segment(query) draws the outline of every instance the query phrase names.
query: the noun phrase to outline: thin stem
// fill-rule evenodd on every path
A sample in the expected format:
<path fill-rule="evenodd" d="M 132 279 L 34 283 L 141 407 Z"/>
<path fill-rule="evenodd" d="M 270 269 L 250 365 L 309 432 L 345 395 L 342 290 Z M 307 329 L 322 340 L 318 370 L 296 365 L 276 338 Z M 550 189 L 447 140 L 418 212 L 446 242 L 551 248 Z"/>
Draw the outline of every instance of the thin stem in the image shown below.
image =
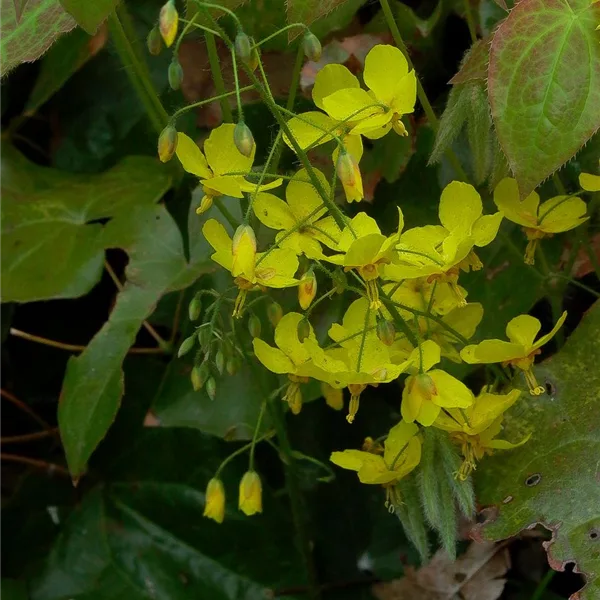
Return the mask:
<path fill-rule="evenodd" d="M 195 23 L 195 19 L 199 13 L 196 13 L 191 21 L 184 19 L 180 18 L 179 20 L 186 25 L 177 42 L 176 47 L 176 52 L 177 52 L 185 34 L 186 34 L 189 28 L 193 26 L 205 32 L 212 34 L 217 37 L 221 38 L 221 34 L 217 31 L 209 28 L 205 26 Z"/>
<path fill-rule="evenodd" d="M 206 32 L 205 38 L 208 57 L 212 75 L 216 90 L 221 97 L 219 101 L 221 108 L 224 122 L 230 123 L 233 122 L 233 117 L 231 109 L 225 98 L 223 96 L 225 93 L 225 86 L 223 76 L 221 71 L 220 64 L 215 38 L 213 34 Z"/>
<path fill-rule="evenodd" d="M 55 428 L 42 431 L 20 435 L 1 437 L 0 440 L 0 444 L 22 443 L 46 438 L 55 436 L 58 432 L 58 428 Z"/>
<path fill-rule="evenodd" d="M 0 453 L 0 460 L 7 462 L 19 463 L 48 471 L 48 474 L 52 474 L 56 473 L 70 478 L 70 475 L 67 469 L 62 466 L 57 464 L 18 455 L 4 453 Z"/>
<path fill-rule="evenodd" d="M 553 578 L 556 573 L 553 569 L 550 569 L 544 576 L 536 588 L 530 600 L 541 600 L 547 587 Z"/>
<path fill-rule="evenodd" d="M 71 352 L 83 352 L 87 346 L 74 344 L 64 343 L 28 333 L 11 327 L 10 334 L 14 336 L 44 345 Z M 151 354 L 165 354 L 165 349 L 158 347 L 160 348 L 130 348 L 127 353 L 134 354 L 142 354 L 146 355 Z"/>
<path fill-rule="evenodd" d="M 198 108 L 211 103 L 215 101 L 221 101 L 222 99 L 230 97 L 236 95 L 237 91 L 233 90 L 198 102 L 190 104 L 177 110 L 172 116 L 173 121 L 186 112 L 195 108 Z M 240 93 L 253 90 L 254 86 L 251 85 L 240 88 Z"/>
<path fill-rule="evenodd" d="M 388 0 L 380 0 L 381 7 L 395 43 L 403 53 L 408 63 L 410 68 L 414 69 L 414 66 L 395 20 Z M 436 133 L 439 128 L 439 121 L 433 109 L 419 78 L 417 76 L 417 95 L 429 122 Z M 446 152 L 447 157 L 458 177 L 465 181 L 469 179 L 461 164 L 453 150 L 449 148 Z"/>
<path fill-rule="evenodd" d="M 151 81 L 147 65 L 139 58 L 127 36 L 119 17 L 126 9 L 122 2 L 118 9 L 110 15 L 108 20 L 110 33 L 121 61 L 131 82 L 137 93 L 156 132 L 160 133 L 168 123 L 169 117 L 161 103 Z"/>
<path fill-rule="evenodd" d="M 251 443 L 249 461 L 249 469 L 250 471 L 254 470 L 254 454 L 259 432 L 261 427 L 264 414 L 266 406 L 266 401 L 263 401 L 260 410 L 259 414 L 255 428 L 253 438 Z"/>
<path fill-rule="evenodd" d="M 231 213 L 225 206 L 221 198 L 219 197 L 214 197 L 213 200 L 214 205 L 216 206 L 223 216 L 235 231 L 239 225 L 239 223 Z"/>
<path fill-rule="evenodd" d="M 252 50 L 253 49 L 257 48 L 262 45 L 284 32 L 290 29 L 295 28 L 302 28 L 307 31 L 309 30 L 308 26 L 303 23 L 292 23 L 282 28 L 265 38 L 256 43 L 252 46 Z M 303 44 L 300 44 L 301 49 Z"/>
<path fill-rule="evenodd" d="M 257 443 L 273 436 L 275 432 L 269 431 L 264 434 L 258 438 L 254 441 L 250 442 L 239 448 L 233 452 L 223 460 L 217 469 L 214 476 L 217 479 L 224 468 L 224 467 L 232 461 L 236 457 L 251 449 L 253 443 Z"/>
<path fill-rule="evenodd" d="M 477 39 L 476 24 L 474 18 L 471 5 L 469 0 L 463 0 L 466 19 L 472 43 L 476 43 Z"/>
<path fill-rule="evenodd" d="M 0 393 L 1 397 L 7 400 L 28 415 L 34 420 L 44 429 L 48 431 L 53 430 L 52 426 L 41 417 L 30 407 L 22 401 L 18 399 L 15 395 L 8 391 L 4 389 L 0 389 Z"/>
<path fill-rule="evenodd" d="M 583 290 L 584 290 L 593 295 L 597 298 L 600 298 L 600 293 L 586 285 L 581 283 L 578 281 L 569 277 L 563 275 L 559 273 L 552 273 L 551 277 L 556 277 L 562 279 Z"/>
<path fill-rule="evenodd" d="M 238 30 L 241 30 L 241 24 L 239 19 L 237 15 L 231 10 L 223 6 L 216 4 L 211 3 L 203 2 L 199 0 L 193 0 L 198 6 L 209 9 L 210 8 L 217 9 L 229 15 L 235 20 Z M 211 20 L 215 20 L 214 19 L 211 14 L 207 11 L 208 16 Z"/>
<path fill-rule="evenodd" d="M 234 84 L 236 93 L 236 97 L 238 113 L 237 117 L 238 121 L 243 121 L 243 110 L 241 98 L 238 73 L 236 53 L 233 51 L 231 52 L 232 62 L 232 67 L 234 79 Z"/>
<path fill-rule="evenodd" d="M 560 177 L 556 171 L 552 176 L 552 180 L 557 191 L 559 195 L 564 195 L 566 194 L 566 190 L 564 185 L 561 180 Z"/>
<path fill-rule="evenodd" d="M 169 353 L 171 350 L 171 345 L 159 335 L 149 322 L 144 320 L 142 324 L 148 332 L 155 340 L 159 346 L 160 350 L 165 353 Z M 120 293 L 123 289 L 123 285 L 107 260 L 104 260 L 104 266 Z"/>

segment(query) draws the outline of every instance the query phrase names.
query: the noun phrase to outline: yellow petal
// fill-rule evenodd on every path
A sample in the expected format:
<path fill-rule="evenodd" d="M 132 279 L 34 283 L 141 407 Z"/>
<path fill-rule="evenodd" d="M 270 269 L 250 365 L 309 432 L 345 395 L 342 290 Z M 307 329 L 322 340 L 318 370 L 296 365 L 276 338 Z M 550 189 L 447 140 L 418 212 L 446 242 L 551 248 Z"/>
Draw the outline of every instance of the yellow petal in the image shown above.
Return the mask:
<path fill-rule="evenodd" d="M 324 111 L 323 99 L 328 96 L 339 90 L 349 88 L 360 88 L 359 80 L 343 65 L 335 64 L 328 64 L 319 71 L 315 79 L 315 83 L 312 92 L 313 103 Z"/>
<path fill-rule="evenodd" d="M 523 345 L 494 339 L 490 340 L 485 340 L 476 345 L 469 345 L 462 349 L 460 353 L 462 360 L 469 364 L 485 364 L 498 363 L 525 357 L 528 353 Z"/>
<path fill-rule="evenodd" d="M 374 114 L 383 112 L 382 108 L 378 107 L 376 101 L 364 90 L 358 88 L 354 89 L 343 89 L 336 92 L 329 96 L 325 97 L 323 101 L 326 112 L 333 118 L 339 121 L 357 122 Z"/>
<path fill-rule="evenodd" d="M 366 56 L 363 76 L 366 85 L 372 90 L 379 101 L 391 106 L 400 79 L 407 74 L 409 70 L 407 60 L 399 49 L 390 45 L 379 44 L 373 47 Z"/>
<path fill-rule="evenodd" d="M 239 186 L 241 191 L 253 193 L 257 193 L 263 191 L 267 191 L 279 187 L 283 182 L 282 178 L 277 178 L 267 183 L 264 183 L 257 187 L 258 179 L 253 182 L 249 181 L 242 177 L 239 177 Z"/>
<path fill-rule="evenodd" d="M 356 239 L 372 234 L 381 234 L 379 227 L 374 219 L 363 212 L 360 212 L 352 219 L 347 227 L 343 231 L 340 238 L 339 245 L 342 250 L 347 250 Z"/>
<path fill-rule="evenodd" d="M 398 454 L 401 451 L 406 447 L 410 439 L 417 434 L 419 429 L 417 425 L 402 420 L 393 427 L 390 430 L 384 444 L 384 459 L 387 464 L 391 465 Z"/>
<path fill-rule="evenodd" d="M 182 165 L 184 170 L 197 176 L 202 179 L 209 179 L 213 175 L 209 167 L 204 155 L 196 143 L 190 137 L 183 133 L 178 132 L 176 154 Z"/>
<path fill-rule="evenodd" d="M 463 427 L 462 422 L 459 420 L 460 412 L 450 408 L 445 411 L 441 411 L 433 424 L 434 427 L 450 432 L 463 432 Z"/>
<path fill-rule="evenodd" d="M 403 420 L 409 423 L 413 423 L 419 414 L 421 408 L 422 400 L 421 396 L 414 392 L 414 382 L 415 376 L 409 376 L 405 382 L 402 395 L 401 412 Z"/>
<path fill-rule="evenodd" d="M 520 390 L 515 389 L 507 394 L 494 394 L 483 392 L 477 397 L 473 406 L 469 411 L 469 423 L 470 429 L 469 433 L 474 435 L 480 433 L 493 423 L 496 419 L 502 415 L 514 404 L 521 394 Z"/>
<path fill-rule="evenodd" d="M 342 140 L 345 149 L 352 157 L 356 163 L 359 163 L 363 154 L 363 148 L 362 137 L 359 135 L 354 135 L 350 134 L 344 136 Z M 339 156 L 340 150 L 339 146 L 336 146 L 332 154 L 332 159 L 335 165 Z"/>
<path fill-rule="evenodd" d="M 327 142 L 332 139 L 331 133 L 337 133 L 338 125 L 336 121 L 326 114 L 316 111 L 311 111 L 292 118 L 287 124 L 291 132 L 293 137 L 302 149 L 312 148 Z M 292 149 L 294 149 L 287 136 L 284 135 L 284 142 Z"/>
<path fill-rule="evenodd" d="M 274 373 L 283 374 L 294 373 L 296 369 L 295 365 L 285 353 L 278 348 L 274 348 L 259 338 L 255 337 L 252 342 L 253 344 L 255 354 L 259 361 L 269 370 Z"/>
<path fill-rule="evenodd" d="M 505 217 L 511 221 L 526 227 L 534 227 L 537 222 L 537 211 L 540 200 L 539 195 L 534 191 L 526 198 L 521 203 L 519 192 L 518 185 L 515 179 L 509 178 L 503 178 L 497 185 L 494 191 L 494 201 L 499 210 L 503 212 Z"/>
<path fill-rule="evenodd" d="M 230 123 L 224 123 L 212 131 L 209 137 L 205 142 L 204 147 L 207 162 L 216 176 L 235 172 L 250 171 L 253 163 L 256 145 L 253 146 L 251 154 L 249 157 L 244 156 L 237 148 L 234 142 L 234 133 L 235 125 Z"/>
<path fill-rule="evenodd" d="M 373 233 L 359 238 L 352 243 L 346 253 L 344 261 L 344 265 L 348 267 L 356 267 L 374 263 L 377 255 L 382 245 L 386 240 L 385 235 Z"/>
<path fill-rule="evenodd" d="M 452 408 L 454 407 L 465 408 L 472 405 L 474 401 L 474 395 L 463 383 L 443 370 L 435 369 L 427 373 L 434 382 L 438 393 L 432 397 L 432 401 L 439 406 Z"/>
<path fill-rule="evenodd" d="M 305 345 L 298 339 L 298 325 L 305 317 L 298 313 L 292 312 L 284 315 L 278 324 L 275 331 L 275 343 L 292 361 L 295 365 L 299 365 L 310 360 L 311 356 Z M 314 332 L 309 324 L 310 333 L 308 337 L 315 340 Z"/>
<path fill-rule="evenodd" d="M 581 173 L 579 177 L 579 181 L 580 185 L 584 190 L 593 192 L 600 191 L 600 175 L 596 175 L 587 173 Z"/>
<path fill-rule="evenodd" d="M 503 218 L 503 212 L 498 212 L 492 215 L 483 215 L 476 221 L 471 232 L 475 246 L 484 247 L 493 241 L 497 235 L 500 226 Z"/>
<path fill-rule="evenodd" d="M 368 458 L 374 455 L 358 450 L 345 450 L 342 452 L 333 452 L 330 456 L 330 461 L 339 466 L 346 469 L 356 471 L 360 470 L 363 464 Z"/>
<path fill-rule="evenodd" d="M 513 449 L 522 445 L 526 443 L 531 437 L 531 433 L 523 438 L 520 442 L 515 443 L 511 443 L 505 440 L 493 439 L 486 443 L 486 447 L 494 449 L 502 449 L 504 450 L 509 449 Z"/>
<path fill-rule="evenodd" d="M 216 262 L 228 270 L 231 270 L 233 261 L 232 246 L 232 240 L 225 228 L 220 222 L 214 219 L 209 219 L 204 225 L 202 229 L 203 235 L 215 251 L 211 258 Z"/>
<path fill-rule="evenodd" d="M 406 448 L 397 462 L 393 469 L 397 479 L 405 476 L 417 467 L 421 459 L 421 441 L 417 436 L 410 439 Z"/>
<path fill-rule="evenodd" d="M 533 345 L 533 350 L 535 350 L 546 344 L 555 335 L 565 322 L 568 312 L 564 311 L 551 331 L 538 339 Z"/>
<path fill-rule="evenodd" d="M 339 388 L 336 388 L 325 382 L 321 382 L 321 392 L 325 398 L 326 404 L 335 410 L 341 410 L 344 404 L 343 401 L 343 390 Z"/>
<path fill-rule="evenodd" d="M 541 204 L 539 208 L 539 218 L 538 223 L 541 230 L 550 233 L 555 233 L 568 231 L 578 226 L 587 220 L 586 213 L 587 207 L 585 202 L 579 198 L 566 196 L 562 195 L 551 199 Z"/>
<path fill-rule="evenodd" d="M 337 250 L 339 241 L 342 233 L 334 218 L 331 215 L 311 224 L 308 231 L 311 236 L 331 249 Z"/>
<path fill-rule="evenodd" d="M 252 204 L 253 211 L 261 223 L 272 229 L 281 230 L 285 230 L 293 228 L 296 224 L 296 220 L 288 204 L 274 195 L 269 193 L 262 192 L 256 195 Z"/>
<path fill-rule="evenodd" d="M 450 311 L 447 315 L 442 318 L 444 322 L 453 329 L 467 339 L 471 338 L 475 332 L 477 327 L 481 321 L 484 313 L 483 306 L 479 303 L 470 303 L 463 306 L 459 306 Z M 453 337 L 452 334 L 448 334 L 449 339 Z"/>
<path fill-rule="evenodd" d="M 541 324 L 539 320 L 529 315 L 521 315 L 512 319 L 506 326 L 506 335 L 511 342 L 522 345 L 526 348 L 531 348 L 541 328 Z"/>
<path fill-rule="evenodd" d="M 243 198 L 242 187 L 244 180 L 242 176 L 216 176 L 203 181 L 204 189 L 212 196 L 225 195 L 237 198 Z"/>
<path fill-rule="evenodd" d="M 286 199 L 290 209 L 294 217 L 297 222 L 304 221 L 307 226 L 317 220 L 326 213 L 326 208 L 319 209 L 323 204 L 323 200 L 311 182 L 308 174 L 305 169 L 300 169 L 293 177 L 286 189 Z M 314 173 L 319 181 L 326 194 L 329 194 L 329 184 L 323 174 L 318 169 L 313 169 Z"/>
<path fill-rule="evenodd" d="M 288 248 L 280 248 L 269 251 L 270 252 L 257 255 L 255 274 L 258 283 L 267 287 L 276 288 L 281 288 L 294 286 L 298 284 L 298 280 L 293 278 L 299 266 L 298 259 L 294 251 Z"/>
<path fill-rule="evenodd" d="M 411 373 L 418 373 L 419 371 L 428 372 L 430 368 L 441 361 L 441 351 L 439 345 L 432 340 L 426 340 L 411 352 L 408 361 L 412 364 Z"/>
<path fill-rule="evenodd" d="M 423 400 L 421 404 L 419 412 L 416 419 L 419 423 L 425 427 L 429 427 L 435 422 L 441 411 L 440 406 L 429 400 Z"/>
<path fill-rule="evenodd" d="M 413 113 L 416 100 L 417 83 L 415 71 L 412 70 L 401 78 L 397 83 L 394 90 L 394 94 L 391 105 L 391 108 L 394 113 L 400 115 Z M 406 133 L 401 133 L 396 128 L 396 132 L 406 136 Z"/>
<path fill-rule="evenodd" d="M 453 181 L 446 186 L 442 192 L 440 200 L 439 211 L 439 216 L 441 224 L 449 231 L 458 230 L 469 235 L 475 223 L 482 214 L 482 203 L 480 195 L 472 185 L 457 181 Z"/>

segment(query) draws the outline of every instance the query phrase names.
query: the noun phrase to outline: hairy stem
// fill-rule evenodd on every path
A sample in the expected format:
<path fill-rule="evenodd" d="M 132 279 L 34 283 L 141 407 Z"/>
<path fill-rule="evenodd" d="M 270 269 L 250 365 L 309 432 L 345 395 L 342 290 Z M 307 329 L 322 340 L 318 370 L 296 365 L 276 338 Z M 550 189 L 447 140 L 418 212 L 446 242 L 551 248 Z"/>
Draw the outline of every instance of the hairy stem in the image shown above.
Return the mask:
<path fill-rule="evenodd" d="M 233 117 L 231 109 L 224 94 L 225 94 L 225 85 L 222 73 L 216 44 L 215 37 L 212 33 L 205 32 L 206 45 L 207 49 L 208 57 L 212 75 L 216 90 L 220 98 L 219 100 L 223 116 L 223 121 L 229 123 L 233 122 Z"/>

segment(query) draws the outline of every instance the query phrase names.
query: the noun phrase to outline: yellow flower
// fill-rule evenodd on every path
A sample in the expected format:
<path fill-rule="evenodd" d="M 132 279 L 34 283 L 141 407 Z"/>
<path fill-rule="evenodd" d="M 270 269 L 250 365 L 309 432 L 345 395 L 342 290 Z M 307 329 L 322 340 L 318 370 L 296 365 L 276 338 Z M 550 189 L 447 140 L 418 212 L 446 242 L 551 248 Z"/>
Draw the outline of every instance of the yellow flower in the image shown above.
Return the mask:
<path fill-rule="evenodd" d="M 392 128 L 400 135 L 408 135 L 401 120 L 402 116 L 413 112 L 416 99 L 416 79 L 414 70 L 410 70 L 406 59 L 398 48 L 387 45 L 377 45 L 366 55 L 363 79 L 370 92 L 361 89 L 357 84 L 339 88 L 339 81 L 326 92 L 333 92 L 323 96 L 322 102 L 324 110 L 336 121 L 350 121 L 354 125 L 350 131 L 354 134 L 364 134 L 374 138 L 383 136 Z"/>
<path fill-rule="evenodd" d="M 221 480 L 213 477 L 208 483 L 205 495 L 205 507 L 203 515 L 204 516 L 212 519 L 218 523 L 222 523 L 224 519 L 225 509 L 225 493 Z"/>
<path fill-rule="evenodd" d="M 317 191 L 311 183 L 305 170 L 301 169 L 294 176 L 286 188 L 286 202 L 270 193 L 262 192 L 256 195 L 252 205 L 255 215 L 263 224 L 272 229 L 279 230 L 276 240 L 280 247 L 292 248 L 296 254 L 305 254 L 308 258 L 319 259 L 323 258 L 321 242 L 332 248 L 336 248 L 341 231 L 332 216 L 324 216 L 327 212 L 322 200 Z M 315 169 L 316 175 L 328 194 L 330 186 L 323 174 Z"/>
<path fill-rule="evenodd" d="M 178 12 L 175 6 L 174 0 L 169 0 L 161 7 L 159 18 L 159 27 L 161 35 L 165 43 L 166 47 L 170 47 L 174 43 L 178 28 Z"/>
<path fill-rule="evenodd" d="M 579 177 L 579 181 L 581 188 L 587 191 L 596 192 L 600 191 L 600 175 L 596 175 L 589 173 L 581 173 Z"/>
<path fill-rule="evenodd" d="M 476 467 L 476 461 L 481 460 L 485 453 L 491 454 L 493 449 L 510 449 L 526 443 L 530 436 L 526 437 L 518 443 L 513 444 L 505 440 L 494 439 L 500 432 L 504 412 L 514 404 L 520 395 L 520 390 L 513 390 L 507 394 L 493 394 L 483 390 L 471 406 L 461 410 L 449 408 L 440 413 L 433 425 L 438 428 L 450 432 L 452 440 L 461 446 L 464 461 L 457 475 L 462 480 L 466 480 L 470 474 Z"/>
<path fill-rule="evenodd" d="M 255 471 L 247 471 L 244 475 L 240 483 L 239 490 L 239 509 L 248 516 L 262 512 L 262 489 L 260 477 Z"/>
<path fill-rule="evenodd" d="M 404 222 L 401 210 L 398 206 L 399 220 L 397 233 L 387 237 L 382 234 L 376 221 L 365 213 L 358 213 L 343 230 L 339 239 L 338 248 L 342 253 L 324 258 L 330 262 L 343 266 L 345 271 L 355 269 L 362 278 L 373 310 L 379 309 L 381 305 L 377 283 L 380 273 L 380 269 L 383 265 L 391 263 L 396 257 L 395 247 L 400 237 Z"/>
<path fill-rule="evenodd" d="M 243 198 L 243 192 L 252 192 L 257 191 L 257 185 L 246 180 L 244 175 L 229 175 L 228 173 L 251 172 L 255 151 L 255 146 L 249 156 L 244 156 L 235 145 L 234 138 L 235 125 L 226 123 L 213 130 L 204 144 L 204 154 L 191 138 L 179 131 L 178 136 L 176 153 L 183 167 L 186 171 L 199 177 L 205 194 L 210 198 L 210 202 L 204 202 L 204 211 L 212 205 L 212 198 L 222 195 Z M 278 179 L 259 187 L 258 191 L 271 189 L 281 185 L 282 180 Z"/>
<path fill-rule="evenodd" d="M 385 441 L 383 456 L 369 452 L 358 450 L 346 450 L 332 453 L 330 459 L 336 465 L 346 469 L 356 471 L 361 483 L 368 484 L 382 484 L 386 489 L 387 493 L 386 506 L 389 499 L 395 504 L 399 501 L 394 492 L 394 487 L 397 482 L 408 474 L 419 464 L 421 456 L 421 441 L 417 435 L 418 427 L 413 423 L 408 423 L 401 421 L 391 429 Z"/>
<path fill-rule="evenodd" d="M 460 353 L 462 359 L 469 364 L 479 364 L 501 363 L 519 368 L 523 371 L 531 394 L 538 395 L 544 393 L 544 387 L 538 384 L 532 370 L 536 355 L 541 352 L 540 348 L 552 338 L 564 323 L 567 313 L 563 312 L 555 326 L 548 334 L 542 336 L 536 341 L 537 336 L 541 328 L 540 320 L 528 315 L 521 315 L 512 319 L 506 327 L 506 334 L 510 342 L 495 339 L 485 340 L 475 345 L 466 346 Z"/>
<path fill-rule="evenodd" d="M 534 265 L 535 257 L 535 252 L 539 239 L 552 236 L 553 234 L 568 231 L 578 226 L 589 218 L 585 217 L 586 209 L 586 203 L 576 196 L 559 195 L 540 204 L 540 197 L 535 191 L 522 201 L 520 199 L 518 186 L 516 180 L 508 177 L 499 182 L 494 191 L 494 202 L 509 220 L 522 226 L 528 240 L 525 256 L 525 263 Z"/>
<path fill-rule="evenodd" d="M 273 288 L 282 288 L 296 286 L 299 282 L 293 277 L 298 268 L 298 260 L 294 252 L 287 248 L 276 248 L 263 253 L 256 253 L 249 235 L 241 236 L 234 256 L 233 241 L 222 224 L 214 219 L 210 219 L 204 225 L 202 230 L 205 237 L 216 252 L 210 257 L 220 265 L 231 272 L 235 283 L 239 289 L 233 313 L 234 317 L 240 317 L 248 290 L 268 287 Z"/>
<path fill-rule="evenodd" d="M 326 404 L 335 410 L 340 411 L 343 407 L 343 390 L 339 388 L 334 387 L 325 382 L 321 382 L 321 392 L 325 398 Z"/>
<path fill-rule="evenodd" d="M 457 282 L 460 269 L 467 271 L 471 269 L 476 270 L 483 266 L 473 251 L 474 246 L 482 247 L 487 245 L 496 237 L 502 218 L 501 212 L 491 215 L 483 215 L 481 198 L 473 186 L 454 180 L 444 188 L 440 198 L 439 215 L 441 226 L 430 225 L 422 227 L 417 227 L 404 232 L 397 245 L 398 259 L 396 263 L 385 268 L 385 277 L 397 281 L 426 276 L 430 282 L 437 278 L 438 283 L 450 285 L 460 303 L 464 304 L 465 300 L 457 286 Z"/>
<path fill-rule="evenodd" d="M 410 365 L 408 369 L 411 374 L 406 380 L 402 395 L 401 413 L 404 420 L 411 423 L 416 420 L 424 426 L 431 426 L 440 413 L 441 409 L 454 407 L 465 408 L 472 405 L 474 398 L 472 392 L 461 382 L 444 371 L 439 369 L 430 369 L 440 361 L 440 347 L 434 342 L 430 340 L 422 343 L 420 347 L 414 352 L 419 352 L 419 361 Z"/>
<path fill-rule="evenodd" d="M 300 342 L 298 335 L 298 325 L 305 317 L 299 313 L 291 312 L 283 316 L 275 329 L 274 338 L 276 347 L 271 346 L 259 338 L 253 338 L 253 346 L 256 357 L 269 370 L 278 374 L 287 374 L 290 381 L 284 397 L 295 415 L 299 413 L 302 405 L 302 399 L 300 384 L 305 383 L 312 377 L 320 380 L 327 379 L 328 375 L 314 364 L 310 352 L 304 342 Z M 307 337 L 317 349 L 312 352 L 322 352 L 318 346 L 312 327 L 308 324 L 309 332 Z"/>

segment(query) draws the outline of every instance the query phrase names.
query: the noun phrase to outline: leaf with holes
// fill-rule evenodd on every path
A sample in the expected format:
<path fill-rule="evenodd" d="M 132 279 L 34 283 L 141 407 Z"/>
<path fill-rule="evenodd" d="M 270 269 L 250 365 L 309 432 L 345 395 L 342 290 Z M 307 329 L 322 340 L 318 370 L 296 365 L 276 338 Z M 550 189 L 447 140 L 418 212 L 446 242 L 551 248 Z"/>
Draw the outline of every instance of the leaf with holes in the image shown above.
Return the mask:
<path fill-rule="evenodd" d="M 596 28 L 600 19 L 600 3 L 587 0 L 521 0 L 496 31 L 491 46 L 488 75 L 489 94 L 493 117 L 499 141 L 517 180 L 523 197 L 528 195 L 534 188 L 571 158 L 587 141 L 600 126 L 600 36 Z"/>
<path fill-rule="evenodd" d="M 596 600 L 600 595 L 600 494 L 598 458 L 600 454 L 600 372 L 596 366 L 600 349 L 600 303 L 595 303 L 561 351 L 536 368 L 536 376 L 549 392 L 534 398 L 525 392 L 506 419 L 504 437 L 510 440 L 522 439 L 524 432 L 532 432 L 531 439 L 521 447 L 495 455 L 483 462 L 477 472 L 476 485 L 478 502 L 489 507 L 490 518 L 475 531 L 489 541 L 507 538 L 537 523 L 541 523 L 553 532 L 552 540 L 546 544 L 550 565 L 557 570 L 564 570 L 566 563 L 575 562 L 577 571 L 583 573 L 586 579 L 586 586 L 570 598 L 581 600 Z"/>
<path fill-rule="evenodd" d="M 22 62 L 30 62 L 34 61 L 45 52 L 60 35 L 73 29 L 76 25 L 75 20 L 63 9 L 58 0 L 32 0 L 15 4 L 13 0 L 1 0 L 2 17 L 0 41 L 0 60 L 1 64 L 0 75 L 3 76 Z"/>

